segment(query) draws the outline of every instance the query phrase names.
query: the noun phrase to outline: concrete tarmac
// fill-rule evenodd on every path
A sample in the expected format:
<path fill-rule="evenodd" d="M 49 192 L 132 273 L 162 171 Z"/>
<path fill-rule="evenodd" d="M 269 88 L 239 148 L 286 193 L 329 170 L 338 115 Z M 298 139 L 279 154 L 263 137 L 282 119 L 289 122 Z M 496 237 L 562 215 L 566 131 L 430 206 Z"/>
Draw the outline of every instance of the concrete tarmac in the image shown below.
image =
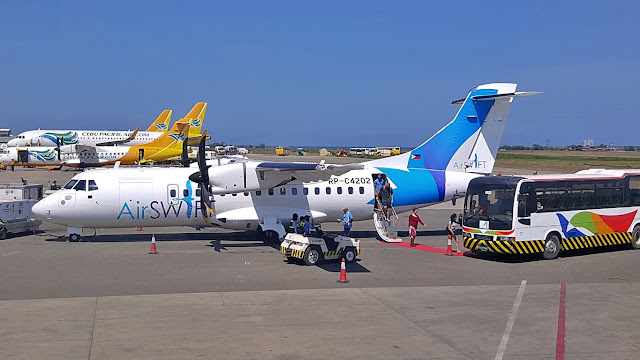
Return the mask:
<path fill-rule="evenodd" d="M 86 231 L 82 243 L 65 243 L 65 228 L 45 222 L 37 235 L 14 236 L 0 242 L 0 359 L 191 359 L 200 358 L 223 359 L 552 359 L 561 353 L 565 359 L 636 359 L 640 346 L 635 337 L 640 320 L 636 310 L 640 296 L 638 251 L 616 248 L 564 253 L 557 260 L 545 261 L 537 257 L 452 257 L 377 241 L 371 220 L 355 222 L 354 235 L 362 240 L 362 251 L 357 263 L 347 264 L 348 284 L 338 284 L 339 262 L 330 262 L 314 267 L 286 263 L 276 244 L 265 244 L 258 234 L 217 229 L 194 230 L 190 228 L 98 229 L 96 236 Z M 419 229 L 417 243 L 437 248 L 446 247 L 445 227 L 449 214 L 460 210 L 446 203 L 419 210 L 428 227 Z M 34 169 L 0 173 L 3 184 L 7 174 L 46 182 L 49 176 L 61 179 L 72 172 L 50 172 Z M 148 255 L 151 233 L 156 233 L 159 255 Z M 325 231 L 340 231 L 339 223 L 323 224 Z M 402 227 L 406 222 L 407 214 L 401 216 Z M 567 284 L 564 297 L 561 284 Z"/>

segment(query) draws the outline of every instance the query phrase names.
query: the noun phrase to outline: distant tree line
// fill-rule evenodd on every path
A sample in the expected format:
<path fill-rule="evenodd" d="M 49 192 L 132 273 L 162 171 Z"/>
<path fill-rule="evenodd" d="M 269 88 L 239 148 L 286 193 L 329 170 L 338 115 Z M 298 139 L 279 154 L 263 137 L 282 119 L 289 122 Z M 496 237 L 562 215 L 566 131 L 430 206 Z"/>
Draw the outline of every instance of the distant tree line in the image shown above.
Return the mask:
<path fill-rule="evenodd" d="M 504 145 L 499 148 L 502 150 L 546 150 L 569 151 L 599 150 L 607 150 L 630 151 L 640 151 L 640 146 L 625 146 L 613 147 L 603 144 L 596 146 L 590 147 L 586 147 L 582 145 L 574 145 L 554 147 L 555 146 L 545 146 L 537 144 L 533 144 L 532 146 L 514 145 L 516 146 Z"/>

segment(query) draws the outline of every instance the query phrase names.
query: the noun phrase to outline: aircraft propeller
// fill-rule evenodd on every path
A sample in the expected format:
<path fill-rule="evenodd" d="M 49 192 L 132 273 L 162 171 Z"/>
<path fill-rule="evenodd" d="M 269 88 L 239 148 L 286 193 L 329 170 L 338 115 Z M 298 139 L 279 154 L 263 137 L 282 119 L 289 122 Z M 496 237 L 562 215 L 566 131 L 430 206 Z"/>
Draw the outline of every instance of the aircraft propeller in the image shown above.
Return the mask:
<path fill-rule="evenodd" d="M 197 160 L 199 171 L 189 176 L 189 180 L 195 183 L 197 183 L 200 190 L 200 198 L 202 215 L 206 222 L 209 223 L 209 213 L 213 211 L 210 206 L 210 188 L 208 168 L 211 167 L 206 164 L 205 149 L 206 135 L 207 131 L 205 130 L 203 134 L 198 147 Z"/>
<path fill-rule="evenodd" d="M 188 154 L 188 140 L 189 140 L 188 136 L 183 140 L 181 156 L 180 160 L 183 167 L 188 167 L 190 166 L 190 162 Z"/>

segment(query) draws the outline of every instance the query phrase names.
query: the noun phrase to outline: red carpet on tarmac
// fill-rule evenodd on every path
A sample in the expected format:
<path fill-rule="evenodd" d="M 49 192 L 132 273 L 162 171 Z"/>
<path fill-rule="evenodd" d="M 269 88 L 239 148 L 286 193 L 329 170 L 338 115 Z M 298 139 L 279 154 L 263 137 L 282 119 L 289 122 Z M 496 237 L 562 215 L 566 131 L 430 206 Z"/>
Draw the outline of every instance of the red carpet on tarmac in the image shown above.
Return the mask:
<path fill-rule="evenodd" d="M 424 251 L 428 251 L 437 253 L 446 254 L 446 249 L 437 248 L 424 245 L 416 244 L 417 245 L 413 248 Z M 412 248 L 411 247 L 409 243 L 400 242 L 398 243 L 389 243 L 391 244 L 400 246 L 408 248 Z M 452 255 L 457 256 L 464 256 L 464 253 L 457 253 L 453 252 Z"/>

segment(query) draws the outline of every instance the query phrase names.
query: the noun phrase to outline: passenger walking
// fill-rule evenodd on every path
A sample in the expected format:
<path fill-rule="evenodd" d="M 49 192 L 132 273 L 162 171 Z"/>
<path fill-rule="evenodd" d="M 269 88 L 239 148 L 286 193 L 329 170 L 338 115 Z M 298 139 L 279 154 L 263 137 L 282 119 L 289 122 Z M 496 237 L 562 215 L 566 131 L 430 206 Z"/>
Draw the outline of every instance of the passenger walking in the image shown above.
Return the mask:
<path fill-rule="evenodd" d="M 349 208 L 345 206 L 343 209 L 343 219 L 342 219 L 344 231 L 343 232 L 343 236 L 348 237 L 350 236 L 350 232 L 352 225 L 353 221 L 353 217 L 352 213 L 347 209 Z"/>
<path fill-rule="evenodd" d="M 386 216 L 386 220 L 390 220 L 390 209 L 393 205 L 393 190 L 391 187 L 389 182 L 385 182 L 384 186 L 379 192 L 379 200 L 382 205 L 384 211 Z"/>
<path fill-rule="evenodd" d="M 417 234 L 417 227 L 418 223 L 423 224 L 421 225 L 426 226 L 417 214 L 418 210 L 417 208 L 414 208 L 412 213 L 410 214 L 409 219 L 409 228 L 410 240 L 410 244 L 411 248 L 416 246 L 415 242 L 415 238 Z"/>
<path fill-rule="evenodd" d="M 382 174 L 378 174 L 377 179 L 375 179 L 373 183 L 375 195 L 374 194 L 375 202 L 375 209 L 380 209 L 381 207 L 378 200 L 379 193 L 380 191 L 383 187 L 386 182 L 387 181 L 383 178 Z"/>
<path fill-rule="evenodd" d="M 456 253 L 461 253 L 460 249 L 459 248 L 459 242 L 456 234 L 455 233 L 457 227 L 458 227 L 456 214 L 451 214 L 450 220 L 448 223 L 447 227 L 448 237 L 448 241 L 454 240 L 455 241 Z"/>

